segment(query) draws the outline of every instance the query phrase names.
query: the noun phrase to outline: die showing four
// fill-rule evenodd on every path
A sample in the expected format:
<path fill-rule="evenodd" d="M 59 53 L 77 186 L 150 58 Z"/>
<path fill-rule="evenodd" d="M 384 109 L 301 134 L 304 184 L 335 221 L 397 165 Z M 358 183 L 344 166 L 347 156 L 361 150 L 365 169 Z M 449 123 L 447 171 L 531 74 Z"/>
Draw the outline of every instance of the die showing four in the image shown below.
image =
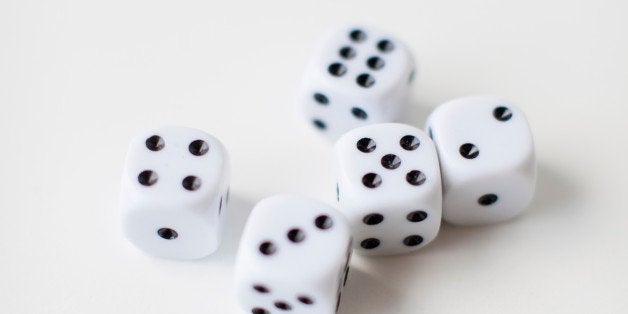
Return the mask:
<path fill-rule="evenodd" d="M 515 105 L 495 97 L 469 97 L 450 101 L 440 106 L 429 116 L 426 128 L 431 135 L 437 147 L 441 165 L 444 191 L 443 214 L 445 221 L 453 224 L 470 225 L 493 223 L 509 219 L 520 213 L 530 202 L 533 196 L 536 178 L 536 162 L 532 134 L 525 116 Z"/>
<path fill-rule="evenodd" d="M 299 104 L 306 119 L 322 134 L 333 141 L 349 130 L 364 125 L 398 120 L 405 107 L 410 84 L 415 76 L 415 65 L 410 51 L 398 40 L 391 35 L 376 29 L 364 26 L 347 26 L 332 30 L 321 41 L 317 50 L 313 55 L 305 71 L 299 99 Z"/>
<path fill-rule="evenodd" d="M 294 196 L 279 195 L 262 200 L 255 207 L 249 217 L 242 236 L 236 260 L 235 272 L 236 292 L 238 303 L 248 313 L 274 313 L 291 310 L 295 313 L 335 313 L 340 303 L 341 292 L 347 277 L 351 252 L 351 236 L 347 220 L 337 211 L 328 205 L 312 199 Z"/>
<path fill-rule="evenodd" d="M 122 186 L 120 204 L 122 210 L 123 230 L 129 241 L 145 252 L 159 257 L 175 259 L 197 259 L 208 255 L 215 251 L 220 243 L 223 218 L 222 212 L 227 203 L 229 180 L 229 162 L 226 150 L 216 138 L 199 130 L 182 127 L 167 127 L 146 132 L 133 139 L 129 147 L 122 178 Z"/>
<path fill-rule="evenodd" d="M 367 255 L 385 255 L 405 253 L 422 248 L 435 238 L 440 228 L 442 199 L 441 178 L 436 150 L 431 140 L 423 131 L 408 125 L 392 123 L 386 123 L 366 126 L 355 129 L 342 136 L 337 142 L 334 149 L 334 170 L 337 181 L 338 205 L 343 214 L 349 218 L 357 252 Z"/>

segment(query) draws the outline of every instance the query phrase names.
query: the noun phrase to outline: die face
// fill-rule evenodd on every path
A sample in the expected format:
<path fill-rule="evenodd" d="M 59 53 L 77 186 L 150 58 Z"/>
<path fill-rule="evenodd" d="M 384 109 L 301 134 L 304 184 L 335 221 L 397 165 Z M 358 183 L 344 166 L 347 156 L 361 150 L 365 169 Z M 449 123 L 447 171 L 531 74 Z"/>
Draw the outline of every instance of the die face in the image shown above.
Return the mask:
<path fill-rule="evenodd" d="M 536 165 L 533 140 L 526 117 L 520 109 L 508 102 L 495 97 L 469 97 L 445 103 L 435 110 L 429 118 L 426 127 L 431 133 L 438 150 L 443 177 L 444 193 L 443 215 L 446 221 L 454 224 L 471 225 L 494 223 L 512 218 L 522 211 L 530 202 L 533 196 L 536 177 Z"/>
<path fill-rule="evenodd" d="M 120 202 L 123 215 L 123 229 L 126 236 L 137 247 L 154 256 L 177 259 L 194 259 L 203 257 L 211 253 L 217 248 L 220 241 L 222 218 L 221 212 L 225 209 L 229 169 L 227 153 L 222 144 L 215 138 L 199 130 L 181 127 L 166 127 L 146 132 L 133 139 L 130 145 L 125 164 Z"/>
<path fill-rule="evenodd" d="M 387 255 L 405 253 L 419 249 L 425 246 L 435 238 L 440 228 L 442 200 L 442 192 L 439 165 L 435 147 L 427 135 L 419 129 L 401 124 L 388 123 L 363 127 L 350 131 L 337 141 L 335 148 L 335 171 L 338 182 L 337 188 L 339 208 L 349 219 L 355 241 L 355 247 L 361 255 Z"/>
<path fill-rule="evenodd" d="M 344 278 L 345 271 L 348 267 L 350 236 L 348 224 L 343 216 L 328 205 L 306 198 L 282 195 L 269 198 L 258 203 L 248 219 L 241 241 L 236 264 L 236 286 L 239 303 L 245 311 L 253 312 L 258 308 L 260 313 L 278 313 L 289 308 L 296 313 L 335 313 L 337 300 Z"/>
<path fill-rule="evenodd" d="M 414 62 L 408 49 L 398 40 L 391 35 L 370 27 L 358 26 L 346 26 L 331 31 L 321 41 L 306 70 L 300 98 L 300 102 L 305 115 L 313 125 L 329 138 L 336 139 L 350 129 L 368 124 L 393 121 L 398 119 L 406 102 L 409 86 L 414 78 Z"/>

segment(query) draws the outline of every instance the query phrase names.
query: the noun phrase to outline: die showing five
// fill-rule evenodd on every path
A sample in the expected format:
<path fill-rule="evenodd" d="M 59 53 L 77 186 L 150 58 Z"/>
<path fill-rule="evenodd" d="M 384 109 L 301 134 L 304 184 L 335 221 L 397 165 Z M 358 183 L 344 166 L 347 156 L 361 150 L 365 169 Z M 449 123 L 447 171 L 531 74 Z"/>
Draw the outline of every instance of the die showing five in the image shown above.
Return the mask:
<path fill-rule="evenodd" d="M 430 138 L 421 130 L 404 124 L 386 123 L 366 126 L 354 129 L 341 137 L 335 145 L 334 170 L 337 179 L 338 207 L 350 221 L 355 242 L 355 247 L 361 255 L 385 255 L 405 253 L 422 248 L 435 238 L 440 228 L 442 197 L 440 170 L 436 150 Z"/>
<path fill-rule="evenodd" d="M 305 71 L 299 99 L 300 106 L 305 117 L 320 133 L 332 140 L 336 140 L 344 133 L 356 127 L 374 123 L 389 122 L 399 119 L 406 105 L 409 87 L 414 77 L 415 67 L 411 53 L 402 43 L 391 35 L 373 28 L 362 26 L 348 26 L 332 30 L 321 41 L 317 50 L 313 55 Z"/>

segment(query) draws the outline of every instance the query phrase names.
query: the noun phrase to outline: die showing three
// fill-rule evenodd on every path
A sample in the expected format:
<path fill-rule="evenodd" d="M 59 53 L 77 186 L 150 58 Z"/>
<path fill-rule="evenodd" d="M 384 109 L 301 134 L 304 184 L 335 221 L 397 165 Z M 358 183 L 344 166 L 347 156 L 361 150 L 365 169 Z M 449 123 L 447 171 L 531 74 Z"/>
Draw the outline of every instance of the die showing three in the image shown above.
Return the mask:
<path fill-rule="evenodd" d="M 443 210 L 444 220 L 452 224 L 471 225 L 494 223 L 509 219 L 520 213 L 532 200 L 536 179 L 536 162 L 532 134 L 524 113 L 515 105 L 495 97 L 467 97 L 448 102 L 438 107 L 429 117 L 426 128 L 436 145 L 441 164 L 444 191 Z"/>
<path fill-rule="evenodd" d="M 255 207 L 249 217 L 242 236 L 236 261 L 235 272 L 236 292 L 238 303 L 247 313 L 262 314 L 290 311 L 294 313 L 331 314 L 336 312 L 340 303 L 342 289 L 347 277 L 351 252 L 351 235 L 348 223 L 340 213 L 330 206 L 309 198 L 285 195 L 278 195 L 260 201 Z"/>

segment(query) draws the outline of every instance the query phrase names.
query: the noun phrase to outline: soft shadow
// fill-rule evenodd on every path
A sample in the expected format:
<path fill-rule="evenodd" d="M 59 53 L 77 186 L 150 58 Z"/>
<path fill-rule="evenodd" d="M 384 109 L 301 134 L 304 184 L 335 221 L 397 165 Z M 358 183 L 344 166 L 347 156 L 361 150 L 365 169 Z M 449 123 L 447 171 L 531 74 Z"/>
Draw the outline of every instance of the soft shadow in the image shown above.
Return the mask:
<path fill-rule="evenodd" d="M 238 195 L 234 195 L 232 190 L 229 203 L 226 211 L 225 224 L 223 232 L 223 240 L 217 252 L 202 260 L 203 261 L 209 261 L 213 262 L 218 261 L 233 264 L 235 260 L 235 256 L 238 249 L 241 235 L 248 217 L 254 206 L 254 202 L 250 200 L 243 198 Z"/>
<path fill-rule="evenodd" d="M 400 295 L 397 289 L 400 287 L 390 287 L 385 285 L 383 279 L 377 277 L 380 272 L 369 270 L 365 270 L 352 264 L 346 287 L 343 289 L 341 305 L 337 314 L 370 314 L 399 313 Z"/>
<path fill-rule="evenodd" d="M 435 107 L 427 105 L 429 102 L 419 100 L 415 97 L 411 97 L 408 103 L 408 105 L 404 111 L 403 116 L 400 122 L 416 127 L 423 130 L 426 121 L 429 115 L 434 109 Z"/>
<path fill-rule="evenodd" d="M 582 198 L 583 190 L 579 189 L 574 183 L 576 180 L 568 178 L 568 174 L 562 173 L 558 171 L 559 167 L 554 167 L 539 161 L 538 166 L 536 192 L 533 200 L 528 209 L 521 214 L 524 215 L 536 215 L 539 211 L 558 210 L 571 210 L 575 206 L 570 206 Z"/>

